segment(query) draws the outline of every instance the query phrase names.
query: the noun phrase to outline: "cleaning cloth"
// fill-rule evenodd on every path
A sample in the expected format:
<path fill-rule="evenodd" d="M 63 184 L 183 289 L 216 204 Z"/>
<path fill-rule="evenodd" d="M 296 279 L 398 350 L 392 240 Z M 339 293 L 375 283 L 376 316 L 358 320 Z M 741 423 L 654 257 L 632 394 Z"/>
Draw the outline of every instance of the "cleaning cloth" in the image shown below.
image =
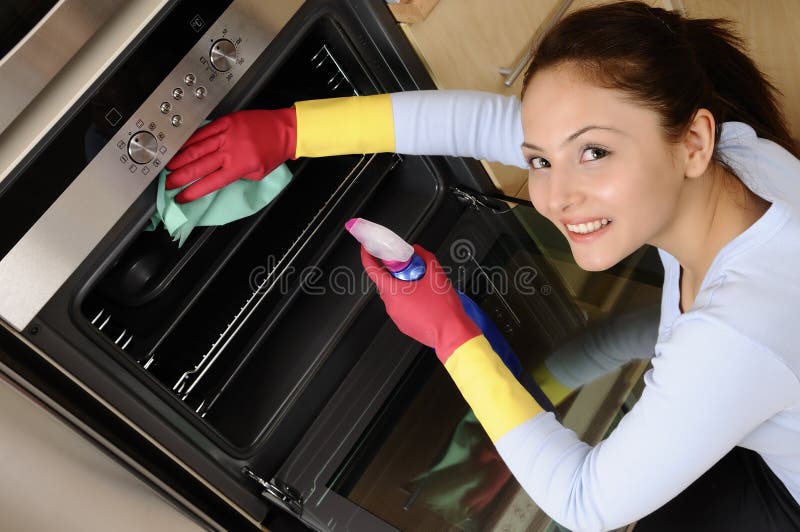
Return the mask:
<path fill-rule="evenodd" d="M 174 198 L 184 187 L 171 190 L 165 190 L 166 177 L 170 172 L 165 169 L 160 173 L 156 201 L 156 209 L 146 230 L 155 230 L 162 222 L 171 236 L 182 246 L 193 229 L 198 226 L 213 226 L 222 225 L 248 216 L 257 212 L 267 205 L 283 190 L 293 177 L 287 166 L 282 164 L 260 180 L 240 179 L 229 184 L 221 189 L 190 202 L 181 204 L 175 202 Z"/>

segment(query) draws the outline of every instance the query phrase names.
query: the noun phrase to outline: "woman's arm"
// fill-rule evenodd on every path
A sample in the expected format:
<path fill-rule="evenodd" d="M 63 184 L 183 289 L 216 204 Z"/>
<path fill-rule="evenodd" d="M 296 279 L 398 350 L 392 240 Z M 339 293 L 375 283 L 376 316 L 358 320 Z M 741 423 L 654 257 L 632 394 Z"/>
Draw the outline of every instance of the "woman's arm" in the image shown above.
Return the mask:
<path fill-rule="evenodd" d="M 653 355 L 657 339 L 660 314 L 660 305 L 650 305 L 621 314 L 589 327 L 579 335 L 560 346 L 544 361 L 533 370 L 533 378 L 552 403 L 557 405 L 575 389 L 636 359 L 650 359 Z"/>
<path fill-rule="evenodd" d="M 753 127 L 741 122 L 725 122 L 722 126 L 718 148 L 720 155 L 747 187 L 756 194 L 770 201 L 780 200 L 793 205 L 800 205 L 800 182 L 797 178 L 797 173 L 800 168 L 800 163 L 792 154 L 775 142 L 758 137 Z"/>
<path fill-rule="evenodd" d="M 428 155 L 447 155 L 488 160 L 522 168 L 528 168 L 521 150 L 523 138 L 519 99 L 485 92 L 448 90 L 450 91 L 419 91 L 392 94 L 393 113 L 395 122 L 396 150 L 400 153 Z"/>
<path fill-rule="evenodd" d="M 326 156 L 359 153 L 392 152 L 420 155 L 448 155 L 480 158 L 525 167 L 521 152 L 522 132 L 518 101 L 514 98 L 473 91 L 412 91 L 400 93 L 303 101 L 288 109 L 239 111 L 222 117 L 196 131 L 166 166 L 172 172 L 166 184 L 167 190 L 190 185 L 176 197 L 179 203 L 193 200 L 241 178 L 260 179 L 289 158 Z"/>
<path fill-rule="evenodd" d="M 362 97 L 352 97 L 296 102 L 298 139 L 296 156 L 318 156 L 351 153 L 394 152 L 413 155 L 441 155 L 470 157 L 526 167 L 521 151 L 522 133 L 519 102 L 516 98 L 478 91 L 414 91 Z"/>
<path fill-rule="evenodd" d="M 372 258 L 362 250 L 362 263 L 377 286 L 389 314 L 402 332 L 433 348 L 515 477 L 536 503 L 556 521 L 573 530 L 598 531 L 621 527 L 656 510 L 690 485 L 765 420 L 800 401 L 797 377 L 776 355 L 738 332 L 719 323 L 696 318 L 683 320 L 666 339 L 656 345 L 653 367 L 645 376 L 646 387 L 640 400 L 606 440 L 591 448 L 539 406 L 513 376 L 465 313 L 436 259 L 417 246 L 416 251 L 427 263 L 427 274 L 410 289 L 401 286 Z"/>
<path fill-rule="evenodd" d="M 573 432 L 564 428 L 549 414 L 533 417 L 501 435 L 495 442 L 501 455 L 522 486 L 552 518 L 571 529 L 602 530 L 622 526 L 650 513 L 680 493 L 760 424 L 797 400 L 797 378 L 776 356 L 737 332 L 720 325 L 696 320 L 685 322 L 675 329 L 669 340 L 658 344 L 652 370 L 645 375 L 646 386 L 642 397 L 607 439 L 594 447 L 581 443 Z"/>

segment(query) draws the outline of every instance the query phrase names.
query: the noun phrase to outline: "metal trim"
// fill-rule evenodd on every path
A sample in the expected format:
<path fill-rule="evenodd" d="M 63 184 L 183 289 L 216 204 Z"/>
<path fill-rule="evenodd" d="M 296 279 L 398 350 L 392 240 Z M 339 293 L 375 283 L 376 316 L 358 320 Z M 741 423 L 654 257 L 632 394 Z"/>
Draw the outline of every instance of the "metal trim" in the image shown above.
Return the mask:
<path fill-rule="evenodd" d="M 4 103 L 0 110 L 0 134 L 4 131 L 9 125 L 59 72 L 108 19 L 118 12 L 125 0 L 60 0 L 37 25 L 0 60 L 0 94 L 4 95 Z"/>
<path fill-rule="evenodd" d="M 10 383 L 41 406 L 107 451 L 122 463 L 133 470 L 174 499 L 204 518 L 210 520 L 206 513 L 185 499 L 169 486 L 160 481 L 112 444 L 91 427 L 47 396 L 45 392 L 34 387 L 5 364 L 0 361 L 0 379 Z M 210 484 L 177 456 L 148 434 L 102 397 L 89 388 L 63 367 L 34 344 L 1 321 L 0 328 L 5 329 L 22 344 L 34 352 L 50 365 L 67 378 L 160 451 L 190 475 L 224 501 L 239 514 L 257 527 L 261 524 L 214 486 Z"/>

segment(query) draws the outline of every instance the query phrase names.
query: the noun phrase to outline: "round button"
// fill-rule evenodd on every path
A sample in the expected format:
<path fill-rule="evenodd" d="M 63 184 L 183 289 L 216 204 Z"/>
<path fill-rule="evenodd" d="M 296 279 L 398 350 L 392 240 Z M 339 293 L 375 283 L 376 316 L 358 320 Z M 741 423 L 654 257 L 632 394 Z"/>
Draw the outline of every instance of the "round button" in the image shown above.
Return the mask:
<path fill-rule="evenodd" d="M 158 144 L 156 139 L 150 132 L 144 131 L 139 131 L 132 136 L 128 143 L 128 154 L 133 161 L 139 164 L 147 164 L 155 158 L 157 152 Z"/>
<path fill-rule="evenodd" d="M 184 94 L 183 89 L 182 89 L 178 87 L 173 90 L 172 94 L 174 99 L 177 100 L 181 100 Z"/>
<path fill-rule="evenodd" d="M 207 92 L 206 88 L 202 86 L 195 88 L 194 94 L 197 99 L 202 99 L 206 96 Z"/>
<path fill-rule="evenodd" d="M 184 81 L 187 86 L 191 86 L 195 83 L 196 79 L 195 75 L 191 73 L 185 75 Z"/>
<path fill-rule="evenodd" d="M 231 69 L 236 60 L 237 51 L 234 43 L 227 39 L 220 39 L 213 44 L 210 53 L 210 62 L 215 69 L 221 72 L 225 72 Z"/>
<path fill-rule="evenodd" d="M 182 119 L 181 115 L 173 115 L 171 119 L 171 122 L 174 127 L 179 127 L 182 123 Z"/>
<path fill-rule="evenodd" d="M 168 102 L 162 102 L 160 106 L 160 109 L 161 113 L 166 114 L 172 109 L 171 104 Z"/>

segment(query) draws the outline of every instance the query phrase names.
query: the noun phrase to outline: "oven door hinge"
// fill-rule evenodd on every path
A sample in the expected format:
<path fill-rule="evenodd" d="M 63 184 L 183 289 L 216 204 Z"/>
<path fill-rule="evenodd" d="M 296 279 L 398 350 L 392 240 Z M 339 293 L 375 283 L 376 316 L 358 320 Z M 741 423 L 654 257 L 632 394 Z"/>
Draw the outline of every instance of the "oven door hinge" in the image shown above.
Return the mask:
<path fill-rule="evenodd" d="M 511 210 L 508 203 L 510 203 L 532 207 L 532 202 L 524 199 L 507 196 L 499 193 L 484 193 L 473 190 L 467 187 L 449 186 L 450 192 L 454 194 L 461 203 L 465 204 L 474 209 L 485 208 L 496 214 L 504 214 Z"/>
<path fill-rule="evenodd" d="M 268 502 L 275 504 L 292 513 L 299 517 L 303 515 L 303 500 L 298 490 L 286 483 L 273 477 L 270 481 L 264 480 L 247 467 L 243 467 L 242 471 L 245 475 L 254 480 L 263 488 L 262 495 Z"/>

